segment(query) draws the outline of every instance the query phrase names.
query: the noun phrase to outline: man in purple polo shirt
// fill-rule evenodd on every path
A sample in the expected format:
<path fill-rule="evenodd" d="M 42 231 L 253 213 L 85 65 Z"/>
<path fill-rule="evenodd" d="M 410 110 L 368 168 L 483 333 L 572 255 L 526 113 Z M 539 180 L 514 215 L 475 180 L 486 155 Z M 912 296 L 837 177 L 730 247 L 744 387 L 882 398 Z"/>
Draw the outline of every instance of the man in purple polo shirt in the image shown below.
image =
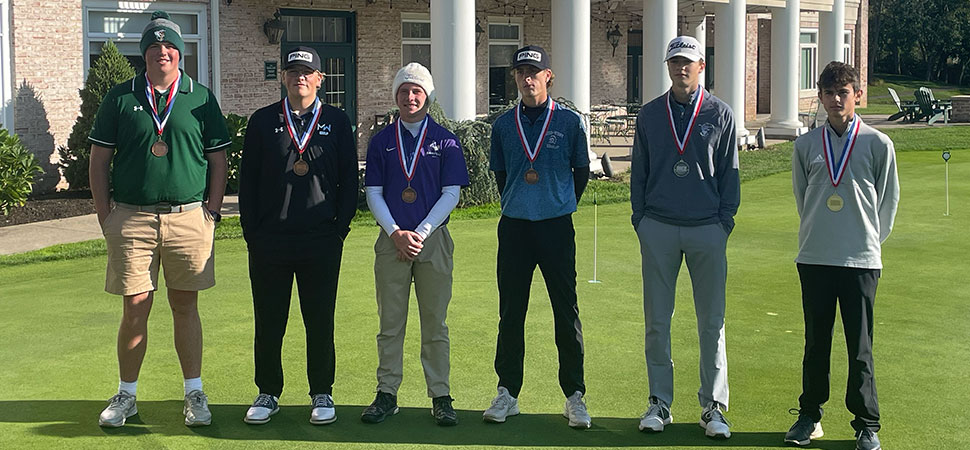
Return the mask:
<path fill-rule="evenodd" d="M 365 181 L 367 202 L 381 228 L 375 247 L 375 279 L 380 329 L 377 339 L 379 358 L 377 394 L 372 404 L 363 411 L 361 420 L 368 423 L 378 423 L 397 412 L 397 392 L 403 377 L 403 348 L 411 283 L 414 282 L 421 323 L 421 358 L 429 395 L 432 399 L 432 413 L 439 426 L 457 425 L 457 416 L 452 406 L 449 382 L 449 336 L 445 321 L 451 296 L 454 243 L 446 226 L 449 215 L 459 201 L 460 187 L 469 185 L 469 177 L 458 138 L 431 119 L 427 112 L 434 90 L 433 80 L 428 69 L 417 63 L 410 63 L 399 70 L 394 80 L 392 94 L 400 111 L 400 118 L 373 137 L 368 148 Z"/>

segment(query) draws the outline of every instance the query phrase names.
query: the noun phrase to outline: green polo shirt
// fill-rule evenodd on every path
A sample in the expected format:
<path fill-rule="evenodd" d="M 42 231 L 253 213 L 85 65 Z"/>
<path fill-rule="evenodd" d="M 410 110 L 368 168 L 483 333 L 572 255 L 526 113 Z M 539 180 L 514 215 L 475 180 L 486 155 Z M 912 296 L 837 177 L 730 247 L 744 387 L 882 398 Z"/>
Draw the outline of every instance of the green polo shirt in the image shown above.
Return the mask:
<path fill-rule="evenodd" d="M 161 139 L 168 144 L 169 152 L 160 158 L 151 154 L 151 146 L 158 138 L 145 90 L 147 82 L 144 73 L 112 88 L 103 99 L 88 139 L 92 144 L 115 149 L 112 160 L 111 181 L 113 199 L 118 202 L 140 205 L 149 205 L 161 202 L 183 204 L 202 200 L 207 184 L 207 161 L 204 154 L 226 150 L 231 142 L 224 118 L 217 101 L 211 91 L 183 73 L 175 102 Z"/>

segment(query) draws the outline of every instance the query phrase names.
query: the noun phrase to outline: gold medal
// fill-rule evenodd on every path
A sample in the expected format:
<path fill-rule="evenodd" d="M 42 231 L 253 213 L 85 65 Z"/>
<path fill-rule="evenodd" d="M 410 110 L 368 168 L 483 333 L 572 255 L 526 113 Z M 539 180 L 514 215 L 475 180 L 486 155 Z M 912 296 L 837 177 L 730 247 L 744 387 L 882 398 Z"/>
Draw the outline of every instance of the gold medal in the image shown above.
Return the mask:
<path fill-rule="evenodd" d="M 303 161 L 302 158 L 293 164 L 293 172 L 298 176 L 303 176 L 307 174 L 309 170 L 309 166 L 307 162 Z"/>
<path fill-rule="evenodd" d="M 154 156 L 159 157 L 163 157 L 168 153 L 169 149 L 168 145 L 163 141 L 159 138 L 151 147 L 151 152 Z"/>
<path fill-rule="evenodd" d="M 842 210 L 844 206 L 844 202 L 843 198 L 836 193 L 834 193 L 826 199 L 826 205 L 831 211 L 836 212 Z"/>
<path fill-rule="evenodd" d="M 418 194 L 417 194 L 416 190 L 409 186 L 402 191 L 401 197 L 404 202 L 409 204 L 414 203 L 417 199 Z"/>
<path fill-rule="evenodd" d="M 525 173 L 524 178 L 527 184 L 535 184 L 538 182 L 539 176 L 538 172 L 534 169 L 530 168 Z"/>

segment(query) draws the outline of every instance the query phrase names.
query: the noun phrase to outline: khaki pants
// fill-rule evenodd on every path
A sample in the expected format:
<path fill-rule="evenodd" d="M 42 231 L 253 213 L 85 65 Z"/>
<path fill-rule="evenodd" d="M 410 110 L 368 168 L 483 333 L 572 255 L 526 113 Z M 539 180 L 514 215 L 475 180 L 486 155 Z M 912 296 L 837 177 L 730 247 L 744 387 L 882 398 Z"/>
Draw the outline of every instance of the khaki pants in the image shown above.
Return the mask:
<path fill-rule="evenodd" d="M 396 395 L 403 376 L 403 350 L 411 285 L 413 279 L 421 326 L 421 358 L 426 380 L 428 396 L 432 398 L 450 394 L 449 377 L 450 365 L 448 328 L 445 322 L 449 303 L 451 298 L 454 243 L 446 226 L 441 226 L 425 239 L 423 249 L 413 261 L 399 261 L 393 240 L 381 229 L 375 247 L 375 279 L 380 330 L 377 339 L 379 366 L 377 370 L 378 390 Z"/>

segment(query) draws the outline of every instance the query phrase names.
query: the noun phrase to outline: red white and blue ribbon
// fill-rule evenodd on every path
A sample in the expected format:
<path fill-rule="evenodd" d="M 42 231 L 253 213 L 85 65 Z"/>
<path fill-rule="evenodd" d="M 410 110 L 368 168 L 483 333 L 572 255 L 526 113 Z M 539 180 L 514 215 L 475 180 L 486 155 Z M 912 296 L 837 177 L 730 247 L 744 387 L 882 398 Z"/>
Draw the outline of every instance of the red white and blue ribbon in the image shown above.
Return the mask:
<path fill-rule="evenodd" d="M 683 139 L 680 138 L 677 133 L 672 109 L 670 103 L 670 98 L 671 94 L 668 90 L 666 106 L 668 114 L 668 120 L 671 132 L 680 155 L 684 154 L 688 142 L 700 110 L 704 95 L 704 90 L 700 87 L 697 91 L 696 103 L 689 122 Z"/>
<path fill-rule="evenodd" d="M 158 136 L 161 136 L 169 118 L 177 95 L 181 79 L 181 71 L 178 71 L 176 79 L 169 88 L 168 92 L 167 103 L 161 116 L 158 112 L 158 106 L 154 94 L 154 87 L 148 76 L 147 71 L 145 72 L 146 84 L 145 93 L 150 106 L 152 118 L 156 127 Z"/>
<path fill-rule="evenodd" d="M 854 116 L 847 129 L 846 138 L 840 158 L 836 160 L 833 150 L 830 137 L 828 127 L 823 127 L 822 137 L 823 153 L 825 156 L 827 166 L 833 186 L 838 186 L 848 166 L 849 157 L 854 147 L 861 124 L 861 120 Z"/>
<path fill-rule="evenodd" d="M 289 102 L 287 97 L 284 97 L 283 106 L 283 113 L 289 134 L 300 155 L 301 155 L 307 147 L 310 139 L 316 128 L 322 110 L 319 98 L 315 99 L 313 110 L 313 117 L 310 125 L 305 129 L 303 135 L 299 134 L 295 124 L 293 120 Z"/>
<path fill-rule="evenodd" d="M 426 116 L 423 120 L 417 138 L 417 142 L 412 157 L 409 162 L 403 144 L 403 125 L 399 118 L 396 123 L 396 140 L 398 151 L 399 160 L 402 169 L 409 183 L 413 177 L 427 131 L 428 117 Z"/>
<path fill-rule="evenodd" d="M 519 111 L 515 114 L 517 130 L 521 143 L 530 162 L 531 163 L 535 161 L 537 157 L 552 120 L 555 102 L 550 98 L 548 102 L 548 112 L 544 120 L 540 134 L 534 147 L 530 147 L 525 135 L 521 119 L 521 114 Z"/>

